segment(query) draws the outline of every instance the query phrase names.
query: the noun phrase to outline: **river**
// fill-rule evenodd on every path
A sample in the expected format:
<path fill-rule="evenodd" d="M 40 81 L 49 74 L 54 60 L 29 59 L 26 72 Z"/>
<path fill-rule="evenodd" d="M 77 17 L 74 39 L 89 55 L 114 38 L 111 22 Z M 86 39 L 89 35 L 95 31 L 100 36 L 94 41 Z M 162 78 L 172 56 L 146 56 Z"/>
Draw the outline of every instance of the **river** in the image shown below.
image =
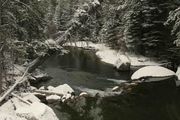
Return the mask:
<path fill-rule="evenodd" d="M 79 98 L 66 104 L 62 103 L 55 105 L 51 104 L 50 106 L 54 109 L 57 115 L 60 120 L 180 120 L 180 100 L 179 89 L 170 89 L 166 87 L 162 87 L 161 84 L 151 87 L 151 84 L 149 84 L 139 90 L 132 93 L 120 95 L 112 97 L 103 98 L 99 97 Z M 100 60 L 94 53 L 92 50 L 84 50 L 77 48 L 70 48 L 70 53 L 63 55 L 56 54 L 52 56 L 42 65 L 42 69 L 51 76 L 54 78 L 50 81 L 39 84 L 39 86 L 47 86 L 51 85 L 53 86 L 57 86 L 64 83 L 68 84 L 78 92 L 80 90 L 76 88 L 86 88 L 96 90 L 100 90 L 104 91 L 112 88 L 117 85 L 119 80 L 130 80 L 131 72 L 118 72 L 112 67 L 114 66 L 101 62 Z"/>

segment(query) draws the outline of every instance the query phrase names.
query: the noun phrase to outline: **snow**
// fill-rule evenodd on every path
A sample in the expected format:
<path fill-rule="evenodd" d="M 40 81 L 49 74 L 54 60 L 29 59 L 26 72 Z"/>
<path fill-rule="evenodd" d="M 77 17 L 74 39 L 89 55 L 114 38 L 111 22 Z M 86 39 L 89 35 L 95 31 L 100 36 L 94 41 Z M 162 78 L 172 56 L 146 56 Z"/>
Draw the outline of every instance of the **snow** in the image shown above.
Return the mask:
<path fill-rule="evenodd" d="M 56 102 L 56 101 L 60 101 L 61 97 L 57 95 L 49 95 L 51 96 L 47 96 L 46 99 L 49 103 Z"/>
<path fill-rule="evenodd" d="M 81 96 L 88 96 L 88 93 L 84 92 L 82 92 L 78 95 Z"/>
<path fill-rule="evenodd" d="M 178 78 L 178 80 L 176 82 L 176 86 L 180 86 L 180 66 L 178 66 L 178 68 L 176 72 L 176 74 Z"/>
<path fill-rule="evenodd" d="M 180 66 L 178 66 L 178 68 L 176 72 L 177 77 L 178 75 L 178 80 L 180 80 Z"/>
<path fill-rule="evenodd" d="M 44 104 L 39 102 L 39 99 L 31 94 L 27 93 L 25 93 L 20 96 L 25 100 L 31 101 L 33 103 L 30 105 L 28 105 L 18 99 L 14 97 L 13 98 L 9 100 L 0 107 L 0 120 L 32 120 L 50 120 L 48 119 L 54 120 L 58 120 L 58 119 L 52 109 Z M 3 119 L 6 118 L 8 119 Z"/>
<path fill-rule="evenodd" d="M 93 6 L 100 5 L 100 2 L 97 0 L 95 0 L 92 2 Z"/>
<path fill-rule="evenodd" d="M 45 41 L 45 45 L 46 44 L 50 46 L 55 46 L 57 44 L 53 39 L 49 39 Z"/>
<path fill-rule="evenodd" d="M 163 80 L 176 75 L 175 74 L 173 71 L 172 71 L 166 68 L 158 66 L 147 66 L 145 67 L 144 67 L 136 71 L 131 77 L 132 80 L 137 80 L 143 78 L 157 78 L 157 79 L 152 80 L 154 81 L 158 81 L 158 79 L 159 78 L 163 78 L 164 79 L 159 79 L 159 80 Z"/>
<path fill-rule="evenodd" d="M 125 71 L 130 70 L 130 65 L 131 63 L 129 58 L 125 55 L 120 55 L 118 60 L 116 60 L 115 65 L 115 66 L 118 70 Z"/>
<path fill-rule="evenodd" d="M 29 118 L 38 120 L 40 117 L 44 115 L 46 109 L 46 105 L 38 102 L 36 102 L 34 103 L 29 106 L 17 108 L 17 110 L 15 111 L 17 115 L 17 116 L 22 117 L 26 117 L 24 118 L 28 117 Z"/>
<path fill-rule="evenodd" d="M 56 88 L 52 86 L 48 86 L 47 89 L 51 91 L 52 91 Z"/>
<path fill-rule="evenodd" d="M 113 83 L 120 84 L 128 82 L 125 80 L 113 79 L 109 78 L 106 80 L 110 81 L 115 82 Z"/>
<path fill-rule="evenodd" d="M 49 89 L 48 87 L 48 89 L 56 93 L 62 94 L 65 95 L 69 93 L 73 93 L 75 91 L 67 84 L 62 84 L 64 85 L 60 85 L 54 88 Z"/>
<path fill-rule="evenodd" d="M 106 97 L 119 95 L 123 92 L 121 91 L 117 92 L 105 91 L 94 89 L 85 88 L 81 87 L 77 87 L 77 89 L 88 94 L 90 96 L 94 97 L 98 95 L 98 96 L 102 97 Z"/>
<path fill-rule="evenodd" d="M 55 114 L 51 108 L 44 104 L 39 102 L 36 102 L 30 105 L 30 106 L 18 108 L 16 111 L 17 116 L 23 117 L 28 119 L 27 120 L 50 120 L 48 119 L 54 120 L 58 120 L 57 116 Z"/>
<path fill-rule="evenodd" d="M 57 43 L 56 41 L 52 39 L 49 39 L 45 41 L 45 44 L 51 49 L 60 49 L 61 48 Z"/>
<path fill-rule="evenodd" d="M 0 113 L 0 120 L 28 120 L 24 118 L 19 118 L 19 117 L 14 115 L 10 115 L 7 113 Z"/>
<path fill-rule="evenodd" d="M 38 89 L 41 90 L 45 90 L 45 86 L 42 86 Z"/>
<path fill-rule="evenodd" d="M 22 96 L 24 100 L 29 101 L 33 103 L 34 102 L 40 102 L 40 99 L 39 99 L 31 93 L 22 93 L 21 96 Z"/>
<path fill-rule="evenodd" d="M 8 75 L 9 74 L 17 76 L 21 76 L 25 70 L 26 68 L 22 66 L 15 64 L 14 65 L 14 71 L 13 69 L 8 71 Z"/>
<path fill-rule="evenodd" d="M 121 88 L 118 86 L 116 86 L 112 88 L 112 91 L 117 91 Z"/>
<path fill-rule="evenodd" d="M 125 62 L 129 59 L 131 63 L 131 67 L 133 68 L 134 67 L 141 67 L 149 65 L 159 65 L 161 64 L 156 61 L 152 60 L 151 59 L 140 55 L 136 55 L 131 53 L 127 53 L 124 55 L 128 56 L 126 58 L 122 56 L 121 52 L 119 51 L 114 50 L 107 46 L 103 43 L 95 43 L 87 41 L 79 41 L 75 42 L 67 43 L 63 46 L 71 46 L 83 48 L 88 49 L 94 49 L 96 50 L 96 54 L 101 60 L 102 61 L 106 63 L 111 64 L 115 66 L 116 65 L 116 61 L 119 59 L 123 59 L 124 63 Z"/>
<path fill-rule="evenodd" d="M 62 97 L 62 98 L 58 96 L 47 96 L 46 99 L 47 100 L 51 101 L 50 102 L 54 100 L 55 101 L 59 101 L 59 99 L 63 102 L 68 99 L 70 99 L 74 96 L 70 95 L 75 92 L 74 91 L 68 84 L 62 84 L 64 85 L 60 85 L 56 87 L 50 86 L 48 86 L 48 90 L 53 92 L 56 93 L 64 95 Z"/>

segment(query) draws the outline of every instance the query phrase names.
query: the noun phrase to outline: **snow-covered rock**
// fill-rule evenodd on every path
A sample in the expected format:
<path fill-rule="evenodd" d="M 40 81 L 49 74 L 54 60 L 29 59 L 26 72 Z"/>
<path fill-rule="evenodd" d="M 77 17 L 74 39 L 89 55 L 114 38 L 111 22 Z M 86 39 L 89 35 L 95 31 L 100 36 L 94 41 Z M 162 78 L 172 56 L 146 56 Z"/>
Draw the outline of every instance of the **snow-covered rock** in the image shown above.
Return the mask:
<path fill-rule="evenodd" d="M 31 84 L 34 84 L 45 81 L 52 79 L 52 77 L 45 73 L 41 73 L 37 75 L 34 75 L 34 77 L 29 77 L 29 80 Z"/>
<path fill-rule="evenodd" d="M 176 82 L 176 86 L 179 87 L 180 85 L 180 66 L 178 66 L 178 68 L 176 72 L 176 74 L 178 78 L 178 80 Z"/>
<path fill-rule="evenodd" d="M 74 93 L 74 90 L 67 84 L 62 84 L 64 85 L 60 85 L 56 87 L 51 86 L 47 86 L 49 87 L 47 88 L 49 92 L 50 91 L 56 93 L 60 95 L 62 95 L 62 97 L 58 96 L 59 95 L 48 96 L 47 95 L 46 100 L 51 102 L 52 101 L 59 101 L 59 98 L 63 103 L 65 100 L 72 99 L 72 93 Z"/>
<path fill-rule="evenodd" d="M 15 115 L 11 115 L 7 113 L 2 113 L 1 111 L 0 116 L 0 120 L 28 120 L 24 118 L 21 118 Z"/>
<path fill-rule="evenodd" d="M 82 92 L 78 95 L 81 96 L 88 96 L 88 93 L 86 92 Z"/>
<path fill-rule="evenodd" d="M 51 96 L 47 96 L 46 99 L 48 103 L 51 103 L 56 102 L 61 100 L 61 97 L 57 95 L 49 95 Z"/>
<path fill-rule="evenodd" d="M 117 69 L 121 71 L 126 71 L 130 70 L 130 67 L 131 63 L 127 56 L 124 55 L 120 55 L 119 58 L 115 63 L 116 70 Z"/>
<path fill-rule="evenodd" d="M 42 86 L 38 89 L 41 90 L 45 90 L 45 86 Z"/>
<path fill-rule="evenodd" d="M 56 88 L 52 86 L 48 86 L 47 89 L 51 91 L 52 91 Z"/>
<path fill-rule="evenodd" d="M 33 90 L 37 90 L 37 88 L 33 86 L 30 86 L 30 90 L 35 91 Z"/>
<path fill-rule="evenodd" d="M 146 66 L 148 67 L 144 67 L 136 71 L 131 77 L 132 80 L 137 80 L 144 79 L 144 83 L 145 82 L 159 81 L 164 80 L 170 78 L 176 75 L 174 72 L 166 68 L 158 66 Z"/>
<path fill-rule="evenodd" d="M 62 99 L 63 103 L 64 101 L 72 98 L 72 96 L 69 92 L 68 94 L 63 95 Z"/>
<path fill-rule="evenodd" d="M 52 77 L 45 73 L 42 73 L 33 77 L 37 78 L 35 79 L 48 80 L 52 78 Z"/>
<path fill-rule="evenodd" d="M 58 120 L 58 119 L 55 114 L 51 108 L 44 104 L 39 102 L 39 99 L 31 94 L 27 93 L 25 93 L 21 94 L 21 96 L 24 100 L 32 102 L 31 106 L 14 97 L 13 98 L 9 100 L 1 106 L 0 107 L 0 120 L 50 120 L 48 119 L 54 120 Z M 5 118 L 7 119 L 4 119 Z M 11 119 L 12 118 L 14 119 Z"/>
<path fill-rule="evenodd" d="M 115 92 L 120 90 L 120 87 L 118 86 L 116 86 L 112 88 L 112 91 Z"/>
<path fill-rule="evenodd" d="M 62 84 L 64 85 L 60 85 L 56 87 L 53 89 L 52 90 L 53 92 L 65 95 L 69 93 L 70 94 L 74 92 L 74 90 L 67 84 Z"/>
<path fill-rule="evenodd" d="M 0 114 L 2 112 L 7 113 L 11 115 L 15 115 L 15 111 L 14 107 L 19 108 L 20 107 L 24 107 L 29 106 L 20 100 L 14 97 L 12 98 L 2 105 L 0 107 Z M 33 103 L 34 102 L 39 102 L 40 100 L 32 94 L 30 93 L 24 93 L 20 95 L 22 96 L 21 97 L 25 100 L 29 101 Z"/>
<path fill-rule="evenodd" d="M 178 68 L 176 72 L 177 77 L 178 75 L 178 80 L 180 80 L 180 66 L 178 66 Z"/>
<path fill-rule="evenodd" d="M 28 120 L 50 120 L 48 119 L 54 120 L 58 120 L 57 116 L 55 114 L 51 108 L 44 104 L 39 102 L 34 102 L 36 103 L 33 103 L 29 106 L 17 108 L 16 112 L 15 110 L 16 115 L 22 118 L 26 118 Z"/>

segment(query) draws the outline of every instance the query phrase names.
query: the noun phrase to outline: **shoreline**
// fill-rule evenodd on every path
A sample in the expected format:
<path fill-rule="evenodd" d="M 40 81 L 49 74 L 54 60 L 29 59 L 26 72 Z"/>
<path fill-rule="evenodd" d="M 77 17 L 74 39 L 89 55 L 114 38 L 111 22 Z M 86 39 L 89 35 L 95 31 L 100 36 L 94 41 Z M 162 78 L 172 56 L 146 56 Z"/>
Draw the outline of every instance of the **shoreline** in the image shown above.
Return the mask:
<path fill-rule="evenodd" d="M 114 66 L 116 66 L 116 62 L 119 58 L 120 59 L 124 62 L 127 62 L 126 58 L 123 58 L 122 55 L 125 55 L 130 61 L 131 65 L 131 69 L 144 67 L 145 66 L 156 66 L 161 65 L 163 64 L 151 58 L 146 57 L 141 55 L 131 54 L 133 53 L 128 53 L 122 54 L 120 51 L 114 50 L 107 46 L 103 43 L 95 43 L 87 41 L 88 42 L 83 41 L 79 41 L 77 42 L 67 43 L 63 46 L 69 46 L 81 48 L 88 49 L 92 49 L 96 50 L 96 53 L 95 53 L 101 60 L 103 62 L 110 64 Z"/>

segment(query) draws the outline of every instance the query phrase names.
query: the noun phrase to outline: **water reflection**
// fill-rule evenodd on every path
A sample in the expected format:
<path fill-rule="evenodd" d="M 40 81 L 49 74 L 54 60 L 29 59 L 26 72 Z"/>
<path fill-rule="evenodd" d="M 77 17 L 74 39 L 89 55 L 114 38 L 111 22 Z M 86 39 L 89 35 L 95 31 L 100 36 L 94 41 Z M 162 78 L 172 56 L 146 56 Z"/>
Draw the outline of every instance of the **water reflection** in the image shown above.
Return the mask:
<path fill-rule="evenodd" d="M 66 83 L 73 87 L 76 86 L 80 86 L 89 88 L 94 89 L 101 89 L 101 90 L 111 87 L 109 88 L 114 87 L 116 83 L 107 79 L 126 80 L 131 79 L 129 74 L 131 73 L 127 72 L 120 73 L 115 70 L 114 70 L 113 66 L 102 62 L 99 59 L 92 51 L 86 51 L 81 49 L 75 48 L 69 48 L 70 52 L 69 53 L 62 56 L 58 55 L 55 55 L 51 57 L 43 64 L 43 68 L 49 75 L 53 76 L 53 80 L 49 81 L 48 83 L 40 84 L 41 85 L 52 85 L 57 86 L 57 85 Z"/>

